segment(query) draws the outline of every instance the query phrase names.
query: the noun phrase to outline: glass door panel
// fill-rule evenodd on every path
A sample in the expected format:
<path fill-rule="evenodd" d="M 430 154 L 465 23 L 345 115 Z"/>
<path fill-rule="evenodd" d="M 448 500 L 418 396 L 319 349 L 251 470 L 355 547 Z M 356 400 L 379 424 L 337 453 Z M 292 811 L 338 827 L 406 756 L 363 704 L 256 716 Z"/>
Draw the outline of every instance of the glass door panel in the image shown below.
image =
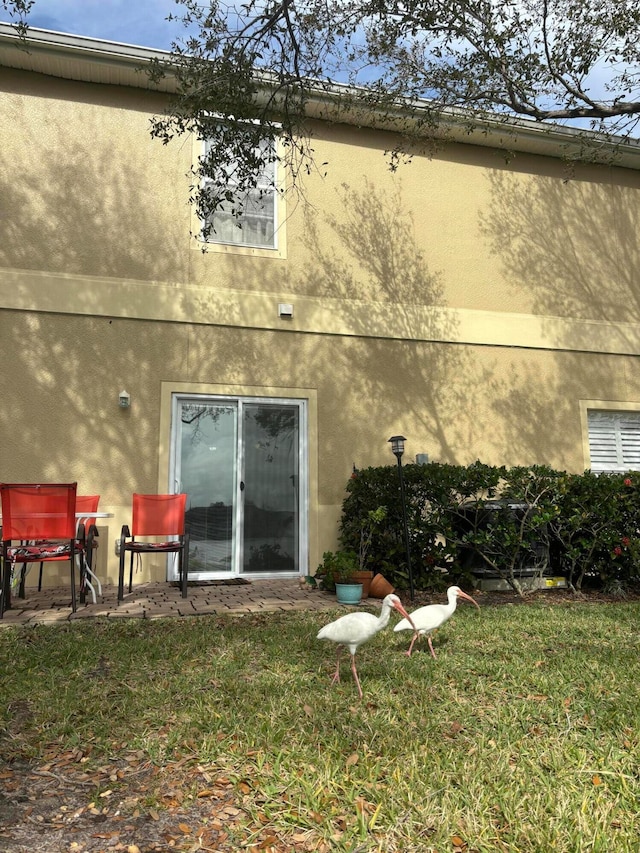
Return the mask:
<path fill-rule="evenodd" d="M 303 459 L 306 452 L 304 437 L 305 410 L 303 401 L 248 398 L 220 398 L 176 395 L 174 399 L 172 473 L 176 490 L 188 493 L 186 519 L 190 534 L 189 575 L 200 581 L 237 575 L 298 573 L 306 546 L 306 501 L 300 496 L 306 493 Z M 175 579 L 178 566 L 169 563 L 169 578 Z"/>
<path fill-rule="evenodd" d="M 243 443 L 243 470 L 241 486 L 243 507 L 242 570 L 249 573 L 259 572 L 278 573 L 299 571 L 299 407 L 293 405 L 266 403 L 244 403 L 242 421 Z"/>
<path fill-rule="evenodd" d="M 180 427 L 179 454 L 180 490 L 188 493 L 186 519 L 190 534 L 189 573 L 197 577 L 199 573 L 231 573 L 234 569 L 234 520 L 237 509 L 235 499 L 236 493 L 237 405 L 183 401 L 178 406 Z"/>

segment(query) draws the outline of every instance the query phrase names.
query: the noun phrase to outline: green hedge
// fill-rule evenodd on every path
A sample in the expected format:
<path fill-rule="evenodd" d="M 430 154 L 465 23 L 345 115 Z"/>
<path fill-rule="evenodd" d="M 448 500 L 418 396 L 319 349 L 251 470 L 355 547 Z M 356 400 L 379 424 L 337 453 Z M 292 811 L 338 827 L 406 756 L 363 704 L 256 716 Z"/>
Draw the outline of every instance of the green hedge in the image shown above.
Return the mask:
<path fill-rule="evenodd" d="M 571 589 L 580 590 L 586 577 L 596 577 L 607 586 L 625 586 L 639 578 L 640 473 L 596 475 L 589 471 L 577 476 L 542 466 L 506 468 L 486 465 L 478 461 L 467 467 L 436 463 L 403 465 L 412 569 L 416 588 L 440 589 L 453 582 L 468 583 L 479 568 L 508 581 L 515 590 L 522 591 L 520 581 L 523 571 L 565 576 Z M 355 471 L 348 483 L 342 509 L 340 540 L 342 549 L 358 551 L 362 526 L 369 512 L 385 506 L 386 518 L 374 529 L 366 566 L 381 573 L 400 590 L 409 586 L 398 466 L 386 466 Z"/>

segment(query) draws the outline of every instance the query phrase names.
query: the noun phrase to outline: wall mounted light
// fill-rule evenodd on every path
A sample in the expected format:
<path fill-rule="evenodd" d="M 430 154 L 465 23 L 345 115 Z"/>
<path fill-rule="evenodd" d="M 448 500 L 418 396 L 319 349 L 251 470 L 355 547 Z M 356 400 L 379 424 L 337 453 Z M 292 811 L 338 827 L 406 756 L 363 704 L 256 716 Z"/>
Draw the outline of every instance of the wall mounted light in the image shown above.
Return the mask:
<path fill-rule="evenodd" d="M 280 318 L 293 319 L 293 304 L 287 303 L 278 303 L 278 315 Z"/>
<path fill-rule="evenodd" d="M 130 394 L 126 390 L 122 390 L 119 394 L 118 399 L 119 406 L 124 409 L 130 408 Z"/>

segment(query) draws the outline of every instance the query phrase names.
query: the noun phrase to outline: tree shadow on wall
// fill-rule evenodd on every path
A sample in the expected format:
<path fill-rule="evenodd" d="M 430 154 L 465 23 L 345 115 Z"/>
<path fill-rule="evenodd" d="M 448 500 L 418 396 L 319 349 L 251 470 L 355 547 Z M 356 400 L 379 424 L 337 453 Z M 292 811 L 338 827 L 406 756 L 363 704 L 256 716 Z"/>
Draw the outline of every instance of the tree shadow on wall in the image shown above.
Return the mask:
<path fill-rule="evenodd" d="M 367 328 L 353 336 L 337 340 L 333 349 L 334 358 L 342 357 L 340 369 L 361 391 L 377 421 L 391 424 L 404 423 L 434 458 L 450 462 L 471 461 L 488 441 L 483 425 L 473 418 L 474 409 L 490 395 L 500 394 L 500 385 L 488 361 L 483 365 L 474 360 L 471 348 L 449 343 L 457 339 L 457 323 L 445 308 L 442 274 L 429 268 L 427 259 L 428 248 L 418 245 L 412 214 L 405 212 L 400 183 L 391 194 L 377 189 L 366 179 L 361 190 L 344 183 L 339 192 L 339 216 L 307 212 L 306 243 L 312 258 L 304 290 L 326 298 L 341 300 L 338 308 L 350 318 L 354 329 L 361 305 L 366 302 Z M 345 420 L 354 414 L 345 408 Z"/>
<path fill-rule="evenodd" d="M 168 298 L 153 287 L 153 280 L 176 279 L 176 260 L 184 243 L 176 238 L 180 231 L 154 208 L 152 186 L 140 177 L 145 174 L 144 152 L 121 151 L 116 143 L 108 149 L 65 137 L 64 128 L 49 128 L 17 181 L 14 175 L 0 182 L 0 263 L 5 281 L 13 281 L 18 298 L 24 281 L 14 269 L 68 274 L 68 291 L 86 317 L 57 313 L 54 298 L 47 294 L 47 279 L 43 279 L 41 304 L 51 304 L 49 313 L 0 310 L 0 323 L 5 349 L 0 391 L 7 404 L 0 410 L 0 429 L 4 437 L 0 453 L 4 478 L 29 481 L 78 479 L 80 489 L 93 490 L 96 476 L 112 485 L 102 500 L 119 503 L 133 491 L 157 488 L 157 457 L 148 448 L 158 446 L 158 437 L 152 430 L 159 408 L 155 361 L 172 376 L 181 371 L 184 330 L 175 326 L 176 348 L 168 350 L 158 338 L 157 323 L 113 317 L 113 300 L 99 297 L 89 305 L 81 276 L 95 276 L 107 279 L 138 279 L 148 287 L 149 300 L 155 305 Z M 135 416 L 117 409 L 117 394 L 125 386 L 133 395 Z M 131 204 L 133 192 L 149 194 L 146 204 Z M 59 155 L 72 144 L 74 149 L 70 159 Z M 123 297 L 123 315 L 132 310 Z M 30 290 L 25 290 L 21 301 L 28 304 Z"/>
<path fill-rule="evenodd" d="M 524 288 L 531 296 L 532 310 L 536 315 L 588 319 L 617 322 L 640 322 L 640 246 L 638 239 L 640 224 L 640 182 L 619 185 L 609 181 L 599 183 L 548 176 L 532 176 L 524 180 L 507 172 L 494 172 L 490 178 L 492 202 L 481 227 L 494 253 L 500 257 L 506 279 L 515 289 Z"/>
<path fill-rule="evenodd" d="M 529 349 L 527 359 L 513 359 L 509 394 L 496 402 L 496 410 L 507 423 L 509 413 L 518 413 L 510 421 L 510 443 L 523 453 L 544 435 L 549 437 L 546 462 L 562 469 L 581 446 L 580 399 L 627 399 L 628 391 L 624 376 L 624 357 L 591 352 L 583 331 L 574 333 L 563 323 L 561 338 L 557 318 L 625 323 L 640 323 L 640 253 L 637 239 L 640 223 L 637 176 L 617 170 L 606 174 L 604 181 L 569 179 L 558 170 L 558 174 L 523 177 L 505 170 L 490 175 L 491 201 L 479 226 L 494 253 L 500 258 L 504 277 L 516 297 L 524 298 L 531 313 L 540 317 L 542 334 L 559 349 L 546 358 L 547 370 L 544 386 L 536 365 L 544 355 Z M 620 342 L 625 343 L 625 327 L 617 329 Z"/>
<path fill-rule="evenodd" d="M 166 214 L 166 207 L 157 208 L 153 203 L 159 185 L 151 179 L 143 151 L 133 152 L 115 141 L 107 147 L 67 139 L 63 127 L 49 130 L 32 153 L 28 168 L 21 171 L 19 180 L 5 180 L 0 188 L 0 267 L 141 280 L 177 280 L 184 274 L 177 259 L 188 255 L 188 236 L 180 238 L 180 224 L 188 228 L 187 205 L 181 223 Z M 58 152 L 73 147 L 72 156 L 59 157 Z"/>

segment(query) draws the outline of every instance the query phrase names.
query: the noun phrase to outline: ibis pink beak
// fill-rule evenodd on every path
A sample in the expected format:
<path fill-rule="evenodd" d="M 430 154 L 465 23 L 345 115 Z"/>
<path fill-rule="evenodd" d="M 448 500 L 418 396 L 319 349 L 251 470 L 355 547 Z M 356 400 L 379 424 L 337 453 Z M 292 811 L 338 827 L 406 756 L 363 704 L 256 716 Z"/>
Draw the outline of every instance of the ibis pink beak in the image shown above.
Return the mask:
<path fill-rule="evenodd" d="M 477 603 L 472 597 L 461 590 L 458 594 L 458 597 L 466 599 L 477 607 L 477 609 L 481 609 Z"/>
<path fill-rule="evenodd" d="M 418 631 L 411 617 L 400 602 L 394 602 L 393 606 L 403 617 L 407 619 L 415 631 Z"/>

